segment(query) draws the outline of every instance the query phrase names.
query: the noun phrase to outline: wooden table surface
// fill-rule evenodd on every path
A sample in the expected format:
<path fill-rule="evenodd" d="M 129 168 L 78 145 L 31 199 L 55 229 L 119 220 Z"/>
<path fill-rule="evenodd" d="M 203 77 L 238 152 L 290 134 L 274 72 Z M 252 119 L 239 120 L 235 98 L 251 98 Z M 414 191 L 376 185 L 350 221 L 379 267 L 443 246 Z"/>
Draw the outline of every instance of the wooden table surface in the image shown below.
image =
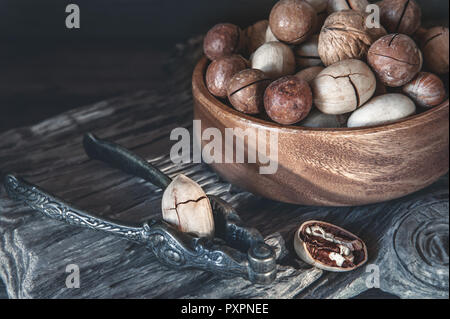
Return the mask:
<path fill-rule="evenodd" d="M 0 175 L 13 171 L 81 208 L 102 215 L 126 221 L 142 221 L 160 216 L 160 191 L 139 179 L 126 175 L 99 162 L 89 160 L 83 151 L 81 140 L 84 133 L 91 132 L 121 144 L 141 155 L 172 176 L 183 173 L 197 181 L 209 193 L 221 196 L 236 208 L 244 221 L 259 229 L 267 239 L 285 243 L 280 255 L 278 277 L 270 286 L 256 286 L 242 279 L 223 279 L 206 272 L 195 270 L 176 271 L 161 265 L 152 254 L 139 245 L 116 237 L 51 220 L 8 198 L 0 187 L 0 274 L 10 298 L 289 298 L 351 298 L 369 290 L 374 268 L 379 277 L 379 287 L 382 291 L 404 298 L 448 298 L 448 224 L 448 174 L 426 189 L 406 197 L 381 204 L 347 208 L 295 206 L 267 200 L 238 189 L 220 178 L 205 164 L 174 165 L 167 155 L 173 142 L 169 140 L 170 131 L 176 127 L 192 128 L 192 99 L 190 89 L 190 78 L 193 67 L 201 55 L 201 38 L 196 38 L 179 47 L 165 67 L 168 80 L 163 89 L 138 92 L 75 109 L 32 126 L 10 130 L 0 135 Z M 307 219 L 319 219 L 339 225 L 356 234 L 366 242 L 369 250 L 368 265 L 349 273 L 328 273 L 307 265 L 297 259 L 293 249 L 292 238 L 298 226 Z M 65 282 L 68 275 L 65 271 L 68 264 L 77 264 L 80 269 L 80 289 L 67 289 Z"/>

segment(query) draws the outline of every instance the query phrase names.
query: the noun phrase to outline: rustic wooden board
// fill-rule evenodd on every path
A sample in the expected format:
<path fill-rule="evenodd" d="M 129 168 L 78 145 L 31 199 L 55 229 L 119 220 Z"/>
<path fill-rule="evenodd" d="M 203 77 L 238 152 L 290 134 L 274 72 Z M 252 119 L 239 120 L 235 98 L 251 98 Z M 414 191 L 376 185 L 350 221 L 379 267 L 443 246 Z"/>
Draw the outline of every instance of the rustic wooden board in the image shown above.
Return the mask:
<path fill-rule="evenodd" d="M 26 207 L 7 198 L 4 190 L 0 190 L 0 273 L 10 298 L 293 298 L 347 298 L 355 296 L 367 290 L 368 269 L 363 267 L 353 272 L 340 274 L 322 272 L 297 260 L 292 246 L 292 238 L 296 229 L 303 221 L 314 218 L 334 223 L 349 230 L 366 241 L 369 251 L 369 263 L 378 266 L 381 289 L 403 298 L 448 298 L 448 176 L 441 178 L 437 183 L 415 194 L 386 203 L 352 208 L 321 208 L 283 204 L 258 197 L 237 188 L 220 179 L 209 167 L 203 164 L 174 165 L 167 156 L 171 143 L 168 136 L 174 127 L 192 127 L 192 99 L 190 91 L 190 78 L 193 67 L 200 55 L 201 39 L 197 38 L 180 47 L 167 64 L 167 78 L 171 78 L 166 90 L 141 92 L 101 102 L 71 111 L 33 126 L 12 130 L 0 135 L 0 175 L 13 171 L 85 210 L 126 221 L 140 221 L 160 216 L 160 193 L 154 186 L 87 158 L 81 144 L 82 134 L 89 131 L 130 148 L 173 176 L 182 172 L 200 183 L 208 193 L 219 195 L 231 203 L 240 213 L 243 220 L 257 228 L 272 242 L 282 243 L 277 234 L 281 235 L 286 242 L 280 257 L 278 279 L 270 286 L 256 286 L 242 279 L 221 279 L 209 273 L 195 270 L 177 271 L 163 266 L 142 246 L 113 236 L 64 224 L 44 217 Z M 80 289 L 66 289 L 66 267 L 69 263 L 80 266 Z"/>

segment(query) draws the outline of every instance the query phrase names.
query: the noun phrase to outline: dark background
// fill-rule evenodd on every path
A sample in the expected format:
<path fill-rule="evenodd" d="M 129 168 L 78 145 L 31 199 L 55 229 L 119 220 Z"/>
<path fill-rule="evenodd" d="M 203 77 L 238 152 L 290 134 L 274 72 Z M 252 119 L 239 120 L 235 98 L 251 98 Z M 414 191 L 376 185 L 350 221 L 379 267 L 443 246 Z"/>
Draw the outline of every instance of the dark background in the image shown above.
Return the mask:
<path fill-rule="evenodd" d="M 165 79 L 163 63 L 175 44 L 195 35 L 203 34 L 213 25 L 219 22 L 233 22 L 244 28 L 254 22 L 267 18 L 275 0 L 235 0 L 231 1 L 205 0 L 179 0 L 175 1 L 151 0 L 75 0 L 71 1 L 53 0 L 0 0 L 0 132 L 19 126 L 29 125 L 72 108 L 95 102 L 106 98 L 140 90 L 161 87 Z M 448 21 L 449 0 L 421 0 L 425 20 Z M 66 5 L 73 2 L 81 8 L 81 29 L 69 29 L 65 27 Z"/>

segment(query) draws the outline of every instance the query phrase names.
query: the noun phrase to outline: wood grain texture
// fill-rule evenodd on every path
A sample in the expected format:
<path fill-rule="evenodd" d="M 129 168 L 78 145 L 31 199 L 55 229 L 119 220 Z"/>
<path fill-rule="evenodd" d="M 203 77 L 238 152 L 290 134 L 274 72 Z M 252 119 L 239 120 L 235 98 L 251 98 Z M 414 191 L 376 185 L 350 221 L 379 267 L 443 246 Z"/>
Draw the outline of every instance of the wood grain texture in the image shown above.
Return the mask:
<path fill-rule="evenodd" d="M 297 126 L 283 126 L 240 113 L 213 97 L 208 91 L 204 83 L 204 73 L 208 62 L 206 58 L 202 58 L 195 69 L 193 77 L 194 117 L 202 121 L 202 130 L 212 127 L 218 128 L 225 137 L 225 128 L 253 129 L 263 131 L 266 137 L 266 144 L 270 145 L 269 132 L 276 132 L 278 136 L 278 171 L 271 175 L 259 175 L 259 163 L 216 163 L 212 165 L 219 174 L 232 183 L 253 192 L 272 199 L 290 203 L 325 206 L 349 206 L 376 203 L 401 197 L 421 189 L 431 184 L 449 170 L 449 101 L 426 112 L 392 124 L 360 129 L 316 129 Z M 254 148 L 245 139 L 245 149 Z M 232 149 L 237 149 L 235 141 Z"/>
<path fill-rule="evenodd" d="M 366 291 L 367 267 L 362 267 L 353 272 L 338 274 L 324 272 L 300 262 L 294 252 L 292 239 L 297 228 L 306 220 L 317 219 L 333 223 L 350 231 L 365 241 L 368 248 L 368 265 L 375 264 L 379 267 L 380 289 L 403 298 L 425 297 L 448 298 L 448 222 L 448 176 L 445 176 L 429 187 L 412 195 L 384 203 L 359 207 L 316 207 L 285 204 L 260 197 L 244 191 L 221 179 L 207 165 L 194 163 L 174 165 L 166 155 L 171 146 L 169 135 L 172 128 L 181 126 L 191 128 L 193 119 L 190 80 L 193 68 L 201 53 L 201 38 L 197 38 L 180 47 L 167 66 L 167 73 L 174 75 L 166 90 L 142 92 L 108 100 L 74 110 L 32 126 L 9 131 L 0 135 L 0 174 L 13 171 L 85 210 L 125 221 L 140 221 L 160 216 L 161 193 L 155 187 L 88 158 L 84 153 L 81 143 L 83 133 L 89 131 L 130 148 L 172 176 L 182 173 L 197 181 L 208 193 L 218 195 L 230 202 L 239 212 L 244 221 L 259 229 L 269 242 L 285 244 L 279 259 L 278 278 L 272 285 L 261 287 L 240 279 L 222 279 L 205 272 L 193 270 L 177 271 L 163 266 L 142 246 L 116 237 L 51 220 L 8 198 L 0 186 L 0 275 L 11 298 L 330 298 L 349 298 Z M 65 283 L 67 274 L 65 270 L 68 264 L 77 264 L 80 268 L 80 289 L 67 289 Z M 422 221 L 432 226 L 424 229 Z"/>

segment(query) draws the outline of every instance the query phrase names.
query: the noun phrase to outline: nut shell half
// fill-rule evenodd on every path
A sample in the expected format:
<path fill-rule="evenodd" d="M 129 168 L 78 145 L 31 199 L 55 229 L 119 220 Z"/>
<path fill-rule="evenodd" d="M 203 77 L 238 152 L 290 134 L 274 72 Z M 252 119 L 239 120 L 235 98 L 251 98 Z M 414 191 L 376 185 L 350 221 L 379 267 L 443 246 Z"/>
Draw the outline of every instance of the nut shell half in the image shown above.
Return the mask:
<path fill-rule="evenodd" d="M 333 114 L 337 115 L 351 112 L 360 107 L 373 96 L 376 89 L 376 77 L 367 64 L 359 60 L 352 59 L 338 62 L 326 68 L 318 74 L 311 84 L 314 100 L 314 105 L 322 112 L 326 114 Z"/>
<path fill-rule="evenodd" d="M 251 114 L 259 114 L 263 108 L 265 90 L 271 81 L 262 71 L 255 69 L 246 69 L 235 74 L 230 80 L 227 91 L 229 100 L 235 109 L 244 113 Z"/>
<path fill-rule="evenodd" d="M 414 34 L 421 25 L 421 9 L 415 0 L 384 0 L 376 4 L 380 7 L 380 16 L 381 24 L 391 33 L 402 33 L 408 35 Z"/>
<path fill-rule="evenodd" d="M 425 62 L 427 67 L 433 72 L 439 74 L 445 74 L 449 72 L 449 29 L 444 27 L 434 27 L 429 30 L 424 36 L 422 47 Z"/>
<path fill-rule="evenodd" d="M 203 49 L 205 54 L 210 60 L 214 60 L 221 57 L 233 54 L 240 53 L 245 46 L 245 37 L 242 30 L 237 26 L 233 24 L 227 23 L 222 23 L 216 25 L 208 31 L 204 39 L 203 45 Z"/>
<path fill-rule="evenodd" d="M 295 234 L 294 241 L 294 247 L 297 254 L 303 261 L 318 268 L 328 271 L 335 272 L 345 272 L 353 270 L 361 266 L 367 262 L 368 257 L 367 248 L 364 242 L 355 235 L 344 229 L 335 225 L 321 221 L 312 220 L 303 223 L 299 228 Z M 347 243 L 343 247 L 352 247 L 353 263 L 348 261 L 348 256 L 341 266 L 338 266 L 338 260 L 329 258 L 331 252 L 336 254 L 336 249 L 342 250 L 338 244 L 313 235 L 316 231 L 309 234 L 306 233 L 307 228 L 311 229 L 321 227 L 327 233 L 333 235 L 336 240 Z M 318 247 L 323 249 L 316 249 Z"/>
<path fill-rule="evenodd" d="M 303 68 L 322 65 L 322 62 L 318 52 L 318 35 L 312 35 L 309 40 L 301 44 L 294 49 L 294 53 L 296 61 L 297 67 Z"/>
<path fill-rule="evenodd" d="M 298 122 L 305 118 L 310 112 L 312 105 L 312 93 L 309 84 L 305 81 L 295 76 L 285 76 L 271 83 L 267 88 L 264 95 L 264 106 L 268 116 L 275 122 L 286 125 L 290 125 Z"/>

